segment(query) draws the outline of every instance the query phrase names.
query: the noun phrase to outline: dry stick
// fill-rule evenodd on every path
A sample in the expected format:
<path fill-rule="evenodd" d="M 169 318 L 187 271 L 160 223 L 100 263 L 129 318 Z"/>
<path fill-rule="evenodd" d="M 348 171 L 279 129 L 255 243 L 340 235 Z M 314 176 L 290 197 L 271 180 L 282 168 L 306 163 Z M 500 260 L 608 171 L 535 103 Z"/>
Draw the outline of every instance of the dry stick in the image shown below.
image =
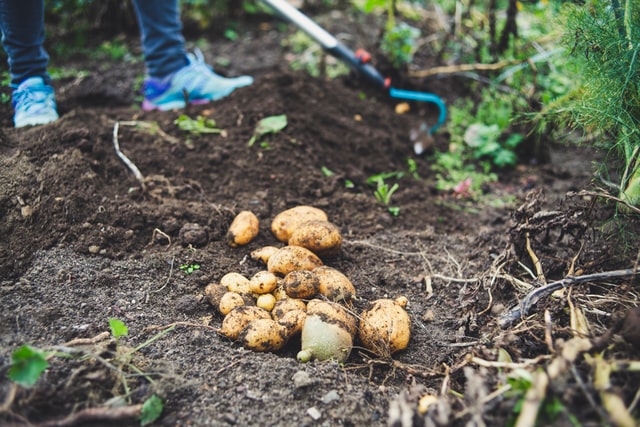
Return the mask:
<path fill-rule="evenodd" d="M 410 77 L 424 78 L 440 74 L 454 74 L 463 72 L 478 71 L 493 71 L 501 69 L 511 65 L 516 65 L 529 61 L 527 60 L 505 60 L 494 63 L 483 63 L 465 64 L 445 66 L 435 67 L 425 70 L 414 71 L 410 73 Z"/>
<path fill-rule="evenodd" d="M 96 421 L 100 420 L 107 421 L 120 421 L 134 419 L 140 417 L 142 410 L 142 404 L 120 407 L 109 407 L 87 408 L 70 415 L 63 419 L 59 420 L 48 421 L 37 425 L 37 427 L 66 427 L 90 421 Z"/>
<path fill-rule="evenodd" d="M 144 177 L 136 165 L 129 159 L 124 154 L 120 149 L 118 138 L 119 124 L 117 120 L 114 125 L 113 132 L 113 143 L 116 153 L 118 156 L 132 172 L 140 184 L 143 191 L 146 191 L 146 186 L 144 181 Z"/>
<path fill-rule="evenodd" d="M 640 214 L 640 208 L 630 204 L 626 201 L 612 195 L 608 194 L 604 192 L 595 192 L 583 190 L 577 193 L 571 193 L 571 192 L 567 193 L 568 196 L 575 194 L 579 196 L 585 196 L 600 197 L 612 200 L 616 202 L 625 205 L 629 209 L 638 214 Z"/>
<path fill-rule="evenodd" d="M 498 319 L 498 323 L 501 328 L 506 329 L 517 321 L 528 315 L 532 307 L 540 300 L 550 295 L 557 290 L 570 286 L 591 281 L 595 281 L 607 279 L 622 278 L 629 277 L 640 274 L 640 269 L 636 268 L 632 269 L 616 270 L 579 276 L 568 276 L 563 279 L 556 281 L 535 289 L 531 292 L 522 300 L 520 304 L 514 307 Z"/>

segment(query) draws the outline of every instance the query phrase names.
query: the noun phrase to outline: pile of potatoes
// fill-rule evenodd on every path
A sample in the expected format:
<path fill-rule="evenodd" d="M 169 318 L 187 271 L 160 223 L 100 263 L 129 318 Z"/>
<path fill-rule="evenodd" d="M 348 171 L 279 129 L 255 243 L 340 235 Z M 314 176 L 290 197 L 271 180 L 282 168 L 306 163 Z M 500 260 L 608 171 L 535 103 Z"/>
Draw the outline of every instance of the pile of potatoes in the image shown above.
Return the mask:
<path fill-rule="evenodd" d="M 277 214 L 271 224 L 271 233 L 286 246 L 268 246 L 250 252 L 252 258 L 266 266 L 249 278 L 235 272 L 226 273 L 218 283 L 210 283 L 205 289 L 205 297 L 224 317 L 219 333 L 230 339 L 239 342 L 246 348 L 256 351 L 278 351 L 294 336 L 301 336 L 301 349 L 297 358 L 304 362 L 314 359 L 346 362 L 357 336 L 365 348 L 381 355 L 387 355 L 406 348 L 410 338 L 410 318 L 405 310 L 406 298 L 376 300 L 360 314 L 355 313 L 352 304 L 356 297 L 356 289 L 348 277 L 336 269 L 324 264 L 323 260 L 336 256 L 341 249 L 342 237 L 339 228 L 329 221 L 326 212 L 311 206 L 298 206 Z M 226 236 L 231 247 L 246 245 L 258 235 L 259 223 L 257 217 L 249 211 L 243 211 L 233 221 Z"/>

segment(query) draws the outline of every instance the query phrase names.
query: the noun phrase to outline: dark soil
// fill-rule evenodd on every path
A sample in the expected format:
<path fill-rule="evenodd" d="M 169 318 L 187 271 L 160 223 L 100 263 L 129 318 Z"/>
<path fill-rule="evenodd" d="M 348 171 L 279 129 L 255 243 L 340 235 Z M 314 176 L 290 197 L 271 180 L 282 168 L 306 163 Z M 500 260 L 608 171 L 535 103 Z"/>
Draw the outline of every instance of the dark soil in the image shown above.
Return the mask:
<path fill-rule="evenodd" d="M 329 80 L 288 70 L 278 32 L 256 23 L 241 40 L 233 43 L 215 40 L 203 50 L 207 57 L 225 56 L 233 60 L 219 72 L 255 75 L 255 84 L 215 103 L 182 111 L 145 113 L 139 110 L 134 80 L 143 74 L 142 63 L 102 62 L 77 57 L 68 65 L 90 71 L 88 76 L 55 80 L 62 119 L 46 126 L 13 130 L 9 105 L 3 103 L 0 124 L 0 356 L 3 401 L 0 425 L 49 423 L 86 408 L 121 402 L 140 403 L 155 392 L 166 404 L 157 425 L 311 426 L 462 425 L 479 416 L 489 425 L 506 425 L 518 397 L 504 393 L 489 402 L 481 399 L 505 382 L 504 372 L 469 362 L 471 356 L 494 362 L 503 348 L 516 363 L 552 353 L 545 340 L 543 311 L 550 312 L 554 339 L 571 338 L 568 300 L 583 308 L 594 336 L 600 335 L 638 299 L 638 284 L 628 279 L 591 282 L 574 287 L 570 297 L 544 298 L 526 318 L 502 330 L 496 320 L 527 293 L 511 277 L 539 287 L 527 270 L 536 271 L 525 246 L 527 232 L 549 283 L 570 273 L 587 274 L 633 267 L 638 242 L 622 239 L 610 220 L 616 207 L 593 197 L 568 193 L 590 188 L 597 152 L 585 147 L 548 145 L 549 163 L 523 157 L 518 168 L 500 173 L 500 182 L 487 186 L 485 194 L 475 200 L 437 191 L 427 157 L 414 156 L 408 131 L 437 113 L 428 105 L 413 105 L 410 114 L 396 115 L 393 101 L 352 76 Z M 346 365 L 315 362 L 300 364 L 295 357 L 300 342 L 293 341 L 278 354 L 251 352 L 215 333 L 223 319 L 203 296 L 204 287 L 232 270 L 250 276 L 265 267 L 248 256 L 260 246 L 279 244 L 270 232 L 270 220 L 279 212 L 302 203 L 322 208 L 341 230 L 345 241 L 339 256 L 325 262 L 347 274 L 358 290 L 357 310 L 377 298 L 407 296 L 413 325 L 409 348 L 390 357 L 354 350 Z M 71 347 L 93 357 L 50 358 L 50 366 L 32 389 L 19 388 L 12 397 L 6 375 L 13 351 L 24 343 L 40 349 L 69 349 L 71 340 L 95 337 L 108 330 L 108 318 L 122 319 L 130 330 L 119 346 L 137 347 L 174 323 L 176 328 L 135 352 L 134 364 L 148 375 L 142 378 L 129 368 L 104 365 L 115 345 L 108 339 Z M 588 402 L 599 399 L 591 384 L 584 385 L 590 367 L 576 361 L 577 370 L 547 392 L 565 405 L 554 423 L 566 426 L 570 413 L 585 425 L 600 425 L 606 415 Z M 401 212 L 396 218 L 376 199 L 367 179 L 373 174 L 407 170 L 407 158 L 416 159 L 420 179 L 404 176 L 391 201 Z M 241 210 L 251 210 L 261 219 L 259 236 L 247 246 L 231 249 L 224 238 L 232 218 Z M 437 91 L 449 102 L 469 94 L 459 80 L 450 77 L 425 82 L 400 81 L 409 89 Z M 211 117 L 225 133 L 199 136 L 182 131 L 173 123 L 180 114 Z M 286 113 L 288 127 L 250 147 L 247 143 L 260 118 Z M 145 190 L 114 152 L 114 125 L 119 122 L 119 146 L 145 177 Z M 440 415 L 425 416 L 417 411 L 417 399 L 424 394 L 441 394 Z M 627 403 L 635 396 L 638 377 L 616 376 L 615 384 Z M 633 358 L 633 347 L 617 339 L 613 351 L 619 358 Z M 139 425 L 136 420 L 91 421 L 82 425 Z M 126 121 L 156 122 L 164 133 L 128 125 Z M 447 149 L 447 133 L 437 134 L 435 149 Z M 188 275 L 179 266 L 197 264 L 201 268 Z M 199 236 L 184 232 L 197 223 Z M 637 223 L 627 219 L 628 237 Z M 336 173 L 326 177 L 322 166 Z"/>

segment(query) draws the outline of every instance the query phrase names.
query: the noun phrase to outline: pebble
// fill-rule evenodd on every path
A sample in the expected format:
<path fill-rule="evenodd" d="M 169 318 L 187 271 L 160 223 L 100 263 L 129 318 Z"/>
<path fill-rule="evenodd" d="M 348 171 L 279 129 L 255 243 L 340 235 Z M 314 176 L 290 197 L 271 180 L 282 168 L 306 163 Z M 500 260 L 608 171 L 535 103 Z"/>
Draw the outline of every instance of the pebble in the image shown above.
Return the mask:
<path fill-rule="evenodd" d="M 325 394 L 321 399 L 321 401 L 325 404 L 329 404 L 335 401 L 340 400 L 340 396 L 338 392 L 335 390 L 331 390 Z"/>
<path fill-rule="evenodd" d="M 292 379 L 294 383 L 295 388 L 301 388 L 314 384 L 315 382 L 307 372 L 299 370 L 292 377 Z"/>
<path fill-rule="evenodd" d="M 317 421 L 318 420 L 321 418 L 321 413 L 316 407 L 312 407 L 307 410 L 307 413 L 312 419 Z"/>

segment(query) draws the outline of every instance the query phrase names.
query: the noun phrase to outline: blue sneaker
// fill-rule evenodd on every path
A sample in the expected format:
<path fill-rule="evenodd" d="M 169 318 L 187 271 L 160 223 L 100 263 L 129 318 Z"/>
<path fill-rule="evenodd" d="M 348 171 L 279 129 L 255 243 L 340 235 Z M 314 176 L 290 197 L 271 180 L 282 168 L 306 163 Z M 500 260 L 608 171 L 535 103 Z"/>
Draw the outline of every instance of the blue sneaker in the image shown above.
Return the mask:
<path fill-rule="evenodd" d="M 53 88 L 45 83 L 43 77 L 31 77 L 22 82 L 13 92 L 12 97 L 12 102 L 14 110 L 14 124 L 16 128 L 33 125 L 40 125 L 52 122 L 59 118 L 56 105 Z"/>
<path fill-rule="evenodd" d="M 193 53 L 187 55 L 189 64 L 173 74 L 162 79 L 147 79 L 144 84 L 144 93 L 145 97 L 142 106 L 145 111 L 160 110 L 164 111 L 183 108 L 188 104 L 204 104 L 225 97 L 238 88 L 253 84 L 253 78 L 249 76 L 243 76 L 232 78 L 226 78 L 214 73 L 211 67 L 204 62 L 204 58 L 200 50 L 196 49 Z"/>

